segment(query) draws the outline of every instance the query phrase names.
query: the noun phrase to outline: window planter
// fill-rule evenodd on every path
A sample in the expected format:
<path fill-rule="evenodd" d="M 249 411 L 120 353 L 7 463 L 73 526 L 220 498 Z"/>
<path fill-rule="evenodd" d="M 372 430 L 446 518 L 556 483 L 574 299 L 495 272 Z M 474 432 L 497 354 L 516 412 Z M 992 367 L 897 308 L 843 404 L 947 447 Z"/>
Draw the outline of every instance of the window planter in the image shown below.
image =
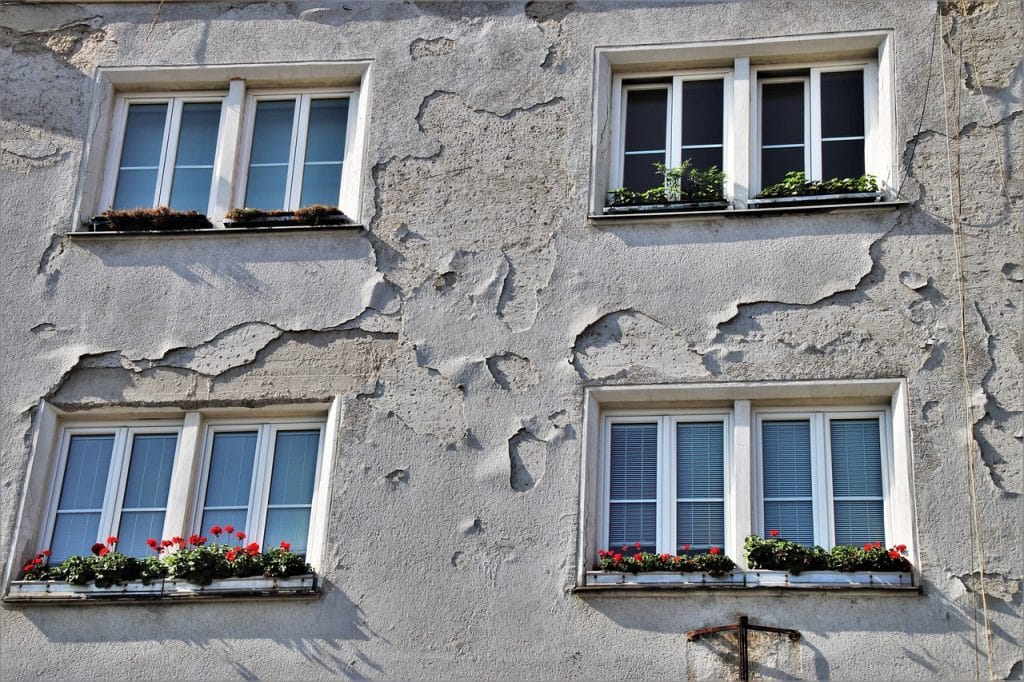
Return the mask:
<path fill-rule="evenodd" d="M 3 602 L 63 603 L 89 601 L 118 601 L 138 599 L 157 599 L 175 601 L 185 601 L 218 597 L 308 596 L 320 593 L 315 573 L 286 578 L 270 578 L 258 577 L 218 579 L 205 586 L 177 579 L 166 579 L 156 580 L 147 585 L 133 581 L 106 587 L 98 587 L 94 585 L 76 585 L 61 581 L 12 581 Z"/>
<path fill-rule="evenodd" d="M 913 586 L 913 574 L 908 572 L 869 572 L 805 571 L 798 574 L 793 574 L 783 571 L 755 570 L 747 573 L 748 583 L 764 586 L 807 585 L 842 586 Z"/>
<path fill-rule="evenodd" d="M 740 572 L 729 573 L 715 576 L 707 573 L 650 572 L 640 573 L 609 571 L 587 571 L 585 581 L 585 585 L 653 585 L 670 584 L 693 585 L 726 584 L 744 584 L 744 573 Z"/>
<path fill-rule="evenodd" d="M 726 210 L 730 204 L 724 200 L 717 201 L 687 202 L 674 202 L 655 204 L 626 205 L 610 206 L 604 208 L 604 215 L 618 215 L 644 213 L 681 212 L 707 210 Z"/>
<path fill-rule="evenodd" d="M 805 206 L 827 204 L 864 203 L 870 203 L 884 200 L 885 196 L 884 192 L 856 192 L 852 193 L 846 193 L 755 198 L 748 200 L 747 204 L 749 208 L 770 207 Z"/>
<path fill-rule="evenodd" d="M 227 228 L 270 228 L 279 227 L 310 226 L 314 227 L 343 225 L 350 224 L 351 220 L 342 211 L 336 211 L 311 215 L 303 215 L 301 211 L 275 211 L 262 214 L 254 214 L 250 216 L 237 216 L 225 219 L 223 224 Z"/>
<path fill-rule="evenodd" d="M 859 572 L 807 571 L 796 575 L 783 571 L 751 570 L 716 576 L 705 573 L 684 573 L 662 572 L 633 573 L 610 571 L 587 571 L 585 578 L 585 586 L 644 585 L 686 585 L 690 586 L 733 585 L 749 587 L 770 587 L 811 586 L 843 588 L 886 587 L 914 587 L 913 573 L 907 572 Z"/>
<path fill-rule="evenodd" d="M 93 217 L 90 222 L 93 232 L 175 232 L 211 229 L 213 226 L 205 215 L 193 212 L 179 213 L 158 209 L 150 210 L 112 211 Z"/>

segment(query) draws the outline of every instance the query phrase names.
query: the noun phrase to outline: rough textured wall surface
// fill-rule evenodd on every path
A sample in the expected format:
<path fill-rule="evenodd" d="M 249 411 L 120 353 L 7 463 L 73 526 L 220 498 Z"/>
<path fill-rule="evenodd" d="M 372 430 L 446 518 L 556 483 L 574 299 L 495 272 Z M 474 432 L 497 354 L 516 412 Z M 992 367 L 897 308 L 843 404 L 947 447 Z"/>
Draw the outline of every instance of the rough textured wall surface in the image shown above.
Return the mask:
<path fill-rule="evenodd" d="M 1022 419 L 1022 276 L 1024 18 L 1014 0 L 935 3 L 929 0 L 682 0 L 675 2 L 317 2 L 0 5 L 0 239 L 4 254 L 0 348 L 0 557 L 21 562 L 27 548 L 11 549 L 29 460 L 34 409 L 41 398 L 68 409 L 108 406 L 249 406 L 344 399 L 321 598 L 316 601 L 81 608 L 6 606 L 0 612 L 0 673 L 5 679 L 64 678 L 355 678 L 723 678 L 734 673 L 735 656 L 722 642 L 685 645 L 685 630 L 731 620 L 738 613 L 805 633 L 801 643 L 758 635 L 751 641 L 755 674 L 777 679 L 1021 678 Z M 923 594 L 907 598 L 693 593 L 679 598 L 572 595 L 578 517 L 583 388 L 587 385 L 893 377 L 908 378 Z M 587 220 L 595 46 L 670 43 L 880 29 L 894 30 L 900 206 L 890 211 L 719 218 L 673 224 L 596 226 Z M 98 66 L 266 62 L 374 59 L 363 188 L 365 233 L 86 242 L 67 238 Z M 972 522 L 969 463 L 974 464 L 991 641 L 986 641 Z"/>

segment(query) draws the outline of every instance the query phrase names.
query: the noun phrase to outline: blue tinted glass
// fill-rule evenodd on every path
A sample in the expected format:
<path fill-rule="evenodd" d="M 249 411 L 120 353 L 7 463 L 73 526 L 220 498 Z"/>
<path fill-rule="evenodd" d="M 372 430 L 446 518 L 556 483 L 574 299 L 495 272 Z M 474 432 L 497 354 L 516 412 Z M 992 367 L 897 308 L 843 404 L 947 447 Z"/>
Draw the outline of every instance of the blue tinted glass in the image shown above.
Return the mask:
<path fill-rule="evenodd" d="M 57 565 L 69 556 L 90 554 L 91 547 L 98 539 L 98 532 L 100 517 L 100 512 L 88 513 L 57 513 L 51 544 L 49 548 L 53 552 L 48 563 L 52 566 Z"/>
<path fill-rule="evenodd" d="M 288 178 L 288 165 L 282 165 L 278 166 L 270 166 L 250 167 L 246 189 L 245 206 L 250 208 L 271 209 L 284 209 L 285 192 Z"/>
<path fill-rule="evenodd" d="M 58 506 L 58 510 L 97 510 L 102 509 L 114 440 L 114 435 L 76 435 L 71 437 L 61 492 Z"/>
<path fill-rule="evenodd" d="M 308 508 L 301 509 L 272 509 L 268 511 L 264 540 L 264 546 L 268 549 L 278 546 L 281 541 L 285 541 L 289 543 L 293 552 L 300 553 L 306 553 L 310 513 Z"/>
<path fill-rule="evenodd" d="M 261 101 L 257 103 L 250 160 L 250 164 L 277 163 L 287 163 L 290 156 L 295 100 L 285 100 L 283 101 Z"/>
<path fill-rule="evenodd" d="M 269 501 L 270 505 L 283 504 L 296 504 L 309 505 L 312 500 L 320 433 L 318 429 L 311 431 L 278 431 L 276 439 Z"/>
<path fill-rule="evenodd" d="M 348 99 L 313 99 L 310 103 L 310 108 L 305 157 L 306 162 L 341 162 L 344 158 L 348 113 Z"/>
<path fill-rule="evenodd" d="M 229 506 L 248 506 L 250 493 L 257 435 L 257 432 L 219 432 L 214 435 L 209 474 L 207 485 L 205 507 Z"/>
<path fill-rule="evenodd" d="M 118 539 L 117 550 L 127 555 L 140 557 L 155 554 L 146 544 L 147 539 L 152 538 L 158 540 L 162 539 L 165 511 L 157 511 L 131 512 L 126 511 L 122 513 L 117 535 Z"/>
<path fill-rule="evenodd" d="M 165 507 L 167 499 L 177 441 L 176 434 L 144 435 L 140 434 L 134 437 L 127 483 L 123 505 L 125 509 Z"/>
<path fill-rule="evenodd" d="M 342 167 L 341 163 L 326 164 L 322 163 L 313 165 L 305 164 L 304 169 L 300 202 L 301 207 L 319 204 L 332 206 L 336 206 L 339 202 Z"/>
<path fill-rule="evenodd" d="M 241 509 L 239 510 L 208 510 L 204 511 L 201 527 L 201 533 L 208 534 L 211 527 L 217 525 L 222 527 L 229 526 L 233 526 L 236 532 L 240 531 L 247 532 L 247 509 Z M 236 541 L 234 537 L 226 538 L 222 535 L 222 542 L 229 543 Z"/>
<path fill-rule="evenodd" d="M 182 211 L 192 210 L 202 213 L 207 213 L 209 206 L 209 199 L 211 191 L 213 170 L 209 168 L 176 168 L 169 200 L 169 207 L 175 210 Z"/>
<path fill-rule="evenodd" d="M 152 208 L 156 200 L 156 185 L 158 170 L 154 169 L 123 169 L 119 171 L 116 190 L 112 206 L 115 209 Z"/>
<path fill-rule="evenodd" d="M 215 157 L 221 110 L 221 102 L 194 102 L 183 104 L 176 158 L 176 167 L 200 165 L 212 167 Z"/>
<path fill-rule="evenodd" d="M 168 103 L 158 104 L 133 104 L 129 105 L 119 167 L 145 167 L 156 168 L 160 163 Z"/>

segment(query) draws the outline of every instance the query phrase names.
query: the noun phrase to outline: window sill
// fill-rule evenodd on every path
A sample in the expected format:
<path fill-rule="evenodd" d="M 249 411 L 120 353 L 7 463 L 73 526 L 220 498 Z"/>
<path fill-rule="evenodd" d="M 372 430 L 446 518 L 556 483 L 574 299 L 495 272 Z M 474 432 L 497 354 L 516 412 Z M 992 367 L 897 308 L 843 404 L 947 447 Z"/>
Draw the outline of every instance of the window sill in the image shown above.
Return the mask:
<path fill-rule="evenodd" d="M 791 204 L 739 209 L 678 211 L 616 213 L 612 214 L 592 214 L 587 217 L 595 225 L 625 224 L 639 222 L 651 223 L 662 222 L 706 221 L 715 218 L 745 218 L 774 216 L 780 214 L 866 212 L 892 211 L 910 205 L 910 202 L 902 200 L 863 203 Z"/>
<path fill-rule="evenodd" d="M 810 571 L 795 575 L 780 571 L 753 570 L 735 572 L 720 576 L 697 573 L 654 572 L 637 574 L 605 571 L 587 571 L 584 584 L 575 588 L 574 592 L 589 593 L 616 591 L 686 590 L 730 590 L 740 592 L 771 590 L 852 591 L 919 592 L 912 573 L 884 572 L 858 572 L 848 573 L 828 571 Z"/>
<path fill-rule="evenodd" d="M 3 599 L 4 603 L 41 605 L 100 604 L 161 601 L 171 603 L 259 598 L 316 598 L 320 593 L 316 574 L 310 574 L 283 579 L 257 577 L 214 580 L 210 585 L 202 586 L 182 580 L 165 579 L 156 581 L 148 585 L 135 581 L 104 588 L 93 585 L 74 585 L 61 581 L 13 581 Z"/>
<path fill-rule="evenodd" d="M 68 236 L 75 240 L 135 239 L 140 238 L 158 239 L 167 238 L 221 236 L 219 237 L 242 236 L 271 233 L 278 234 L 301 234 L 321 232 L 336 232 L 365 231 L 363 224 L 350 223 L 346 224 L 313 226 L 309 225 L 296 225 L 265 227 L 239 227 L 192 230 L 136 231 L 107 231 L 91 232 L 81 231 L 69 232 Z"/>

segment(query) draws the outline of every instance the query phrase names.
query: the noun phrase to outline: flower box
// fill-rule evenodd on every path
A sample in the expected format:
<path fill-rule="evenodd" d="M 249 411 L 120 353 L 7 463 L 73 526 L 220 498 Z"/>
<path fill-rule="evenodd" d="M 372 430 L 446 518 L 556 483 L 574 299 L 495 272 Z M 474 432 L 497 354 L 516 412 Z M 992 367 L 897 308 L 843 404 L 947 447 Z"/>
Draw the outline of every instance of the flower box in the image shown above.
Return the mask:
<path fill-rule="evenodd" d="M 815 205 L 828 204 L 859 203 L 870 203 L 882 200 L 886 195 L 882 192 L 856 192 L 852 193 L 844 193 L 754 198 L 748 200 L 747 204 L 749 208 L 758 208 Z"/>
<path fill-rule="evenodd" d="M 870 572 L 864 571 L 850 572 L 828 571 L 805 571 L 798 574 L 793 574 L 783 571 L 756 570 L 747 572 L 748 584 L 769 587 L 774 586 L 805 585 L 860 587 L 867 586 L 913 586 L 913 574 L 908 572 Z"/>
<path fill-rule="evenodd" d="M 604 208 L 604 213 L 608 215 L 615 215 L 672 212 L 682 212 L 706 210 L 726 210 L 730 204 L 724 200 L 718 201 L 686 202 L 677 202 L 648 204 L 608 206 Z"/>
<path fill-rule="evenodd" d="M 212 225 L 205 215 L 194 212 L 175 212 L 164 209 L 150 209 L 146 210 L 110 211 L 92 218 L 91 223 L 93 232 L 169 232 L 192 231 L 204 229 L 212 229 Z"/>
<path fill-rule="evenodd" d="M 729 584 L 744 584 L 743 573 L 730 573 L 718 576 L 713 576 L 709 574 L 689 572 L 685 573 L 656 571 L 637 573 L 610 571 L 587 571 L 585 581 L 587 586 L 598 585 L 692 585 Z"/>
<path fill-rule="evenodd" d="M 85 585 L 75 585 L 60 581 L 13 581 L 3 601 L 8 602 L 61 603 L 89 601 L 118 601 L 138 599 L 152 599 L 185 601 L 197 598 L 224 597 L 289 596 L 313 595 L 319 592 L 316 574 L 308 574 L 287 578 L 266 578 L 260 577 L 219 579 L 206 586 L 199 585 L 182 580 L 170 579 L 155 580 L 148 585 L 133 581 L 106 587 L 98 587 L 93 584 Z"/>
<path fill-rule="evenodd" d="M 286 227 L 311 227 L 330 226 L 350 224 L 351 220 L 341 211 L 304 212 L 300 211 L 251 212 L 248 216 L 244 211 L 235 212 L 223 221 L 226 228 L 263 228 Z"/>

